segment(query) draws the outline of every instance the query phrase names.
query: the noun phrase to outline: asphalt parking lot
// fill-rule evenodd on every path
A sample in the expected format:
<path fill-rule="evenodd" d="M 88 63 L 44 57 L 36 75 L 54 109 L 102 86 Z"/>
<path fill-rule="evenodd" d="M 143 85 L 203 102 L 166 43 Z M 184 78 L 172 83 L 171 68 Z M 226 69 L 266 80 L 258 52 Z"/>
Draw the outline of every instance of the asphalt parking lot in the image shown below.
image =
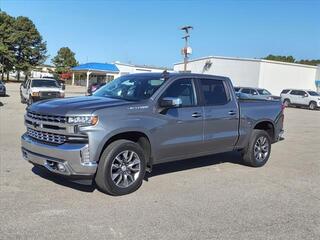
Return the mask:
<path fill-rule="evenodd" d="M 20 151 L 20 137 L 25 130 L 23 123 L 23 115 L 26 106 L 20 103 L 18 84 L 7 84 L 8 97 L 0 97 L 0 163 L 0 239 L 215 239 L 320 239 L 320 111 L 311 111 L 306 109 L 290 108 L 285 110 L 285 140 L 273 145 L 270 160 L 264 168 L 252 168 L 239 164 L 240 159 L 238 153 L 230 153 L 160 165 L 156 166 L 138 191 L 129 195 L 118 197 L 111 197 L 100 192 L 93 187 L 68 182 L 61 178 L 55 177 L 23 160 Z M 76 95 L 84 89 L 67 87 L 68 95 Z"/>

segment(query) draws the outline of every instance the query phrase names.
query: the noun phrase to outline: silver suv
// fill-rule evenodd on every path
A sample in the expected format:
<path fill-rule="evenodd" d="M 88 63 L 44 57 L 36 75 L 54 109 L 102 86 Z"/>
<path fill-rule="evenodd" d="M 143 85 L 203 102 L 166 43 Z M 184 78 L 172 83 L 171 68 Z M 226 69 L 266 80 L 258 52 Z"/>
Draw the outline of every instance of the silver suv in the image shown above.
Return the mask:
<path fill-rule="evenodd" d="M 283 102 L 285 107 L 292 106 L 306 106 L 310 108 L 308 109 L 315 110 L 316 108 L 320 108 L 320 94 L 314 91 L 310 90 L 304 90 L 288 89 L 284 89 L 281 93 L 281 98 Z"/>
<path fill-rule="evenodd" d="M 235 92 L 237 93 L 241 93 L 246 95 L 249 97 L 253 97 L 257 99 L 265 99 L 269 100 L 280 99 L 280 97 L 279 96 L 275 96 L 271 94 L 268 90 L 261 88 L 243 87 L 234 87 Z"/>

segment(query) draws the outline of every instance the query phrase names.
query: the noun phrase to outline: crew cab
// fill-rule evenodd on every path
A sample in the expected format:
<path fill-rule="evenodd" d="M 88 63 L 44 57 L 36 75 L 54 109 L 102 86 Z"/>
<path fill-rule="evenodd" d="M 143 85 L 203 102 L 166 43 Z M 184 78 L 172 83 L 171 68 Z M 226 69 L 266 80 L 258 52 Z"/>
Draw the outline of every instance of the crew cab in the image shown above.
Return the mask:
<path fill-rule="evenodd" d="M 156 164 L 230 151 L 240 151 L 245 164 L 254 167 L 261 167 L 268 161 L 271 151 L 271 144 L 279 141 L 283 133 L 283 108 L 280 101 L 255 99 L 237 99 L 230 79 L 226 77 L 186 73 L 165 73 L 142 73 L 122 76 L 107 84 L 89 96 L 60 99 L 35 103 L 28 107 L 25 116 L 26 133 L 21 137 L 23 158 L 35 165 L 41 166 L 54 173 L 75 179 L 93 179 L 101 191 L 114 195 L 128 194 L 138 189 L 142 183 L 146 171 L 152 171 L 152 166 Z"/>
<path fill-rule="evenodd" d="M 320 108 L 320 94 L 312 90 L 308 90 L 288 89 L 284 89 L 281 93 L 281 98 L 283 102 L 284 106 L 288 107 L 291 106 L 302 106 L 307 107 L 312 110 L 314 110 L 318 108 Z"/>
<path fill-rule="evenodd" d="M 65 96 L 65 92 L 55 79 L 43 78 L 32 78 L 34 79 L 29 79 L 22 83 L 20 87 L 20 92 L 21 102 L 23 103 L 32 104 L 32 103 L 40 100 L 56 98 L 62 98 Z"/>

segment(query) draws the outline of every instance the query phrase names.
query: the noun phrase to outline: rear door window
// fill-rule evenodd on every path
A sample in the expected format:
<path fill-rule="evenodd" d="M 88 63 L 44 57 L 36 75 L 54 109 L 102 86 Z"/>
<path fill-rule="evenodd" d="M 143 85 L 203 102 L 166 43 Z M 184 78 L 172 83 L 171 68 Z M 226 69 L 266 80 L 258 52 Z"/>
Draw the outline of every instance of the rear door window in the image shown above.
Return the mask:
<path fill-rule="evenodd" d="M 290 93 L 290 95 L 299 95 L 299 91 L 296 90 L 292 90 Z"/>
<path fill-rule="evenodd" d="M 258 93 L 255 89 L 251 89 L 251 94 L 254 95 L 258 95 Z"/>
<path fill-rule="evenodd" d="M 247 94 L 251 94 L 251 89 L 247 88 L 244 88 L 240 91 L 243 93 Z"/>
<path fill-rule="evenodd" d="M 286 89 L 284 90 L 282 90 L 281 94 L 286 94 L 291 90 Z"/>
<path fill-rule="evenodd" d="M 206 105 L 214 106 L 223 105 L 227 104 L 229 101 L 229 96 L 227 92 L 223 81 L 222 80 L 204 79 L 200 79 L 200 90 L 203 97 L 204 103 Z"/>

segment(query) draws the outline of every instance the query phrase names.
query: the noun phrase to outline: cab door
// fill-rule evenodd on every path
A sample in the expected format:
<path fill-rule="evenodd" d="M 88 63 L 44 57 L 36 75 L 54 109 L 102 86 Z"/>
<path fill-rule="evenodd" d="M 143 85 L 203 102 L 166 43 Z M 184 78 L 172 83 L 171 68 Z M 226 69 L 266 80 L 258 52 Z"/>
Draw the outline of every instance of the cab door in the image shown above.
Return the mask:
<path fill-rule="evenodd" d="M 199 87 L 202 98 L 202 103 L 204 106 L 204 147 L 207 153 L 218 153 L 233 150 L 238 138 L 238 124 L 239 114 L 237 101 L 230 92 L 226 81 L 218 79 L 206 79 L 204 78 L 199 80 Z"/>
<path fill-rule="evenodd" d="M 158 100 L 159 101 L 164 98 L 180 98 L 182 103 L 180 107 L 171 108 L 158 112 L 156 118 L 161 122 L 161 126 L 154 130 L 155 139 L 157 146 L 157 157 L 158 162 L 162 162 L 179 159 L 195 156 L 202 152 L 203 152 L 203 108 L 198 104 L 198 100 L 194 80 L 190 78 L 176 79 L 165 89 Z"/>

